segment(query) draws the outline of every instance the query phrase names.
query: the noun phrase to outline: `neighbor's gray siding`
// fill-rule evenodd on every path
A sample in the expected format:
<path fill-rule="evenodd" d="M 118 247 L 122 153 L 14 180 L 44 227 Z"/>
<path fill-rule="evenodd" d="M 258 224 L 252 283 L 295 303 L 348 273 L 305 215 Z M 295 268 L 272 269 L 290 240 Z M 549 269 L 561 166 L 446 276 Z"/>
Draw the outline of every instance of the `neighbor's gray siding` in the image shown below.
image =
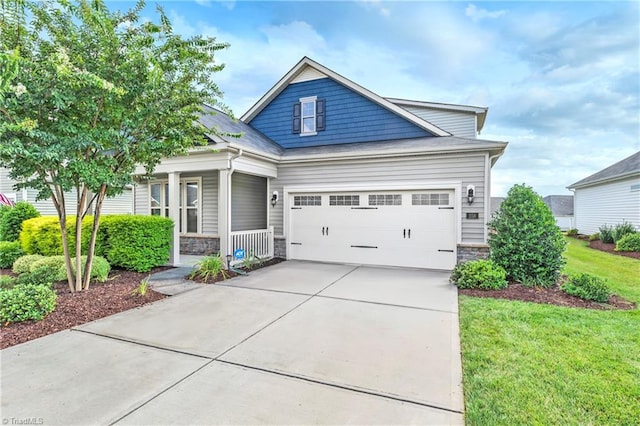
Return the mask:
<path fill-rule="evenodd" d="M 218 217 L 217 213 L 218 205 L 218 170 L 213 171 L 204 173 L 181 174 L 181 178 L 185 178 L 201 176 L 202 180 L 202 192 L 203 204 L 201 212 L 202 216 L 202 234 L 210 236 L 218 236 Z M 135 214 L 149 215 L 149 188 L 148 183 L 137 184 L 135 190 Z M 158 176 L 158 180 L 166 180 L 166 176 Z"/>
<path fill-rule="evenodd" d="M 575 190 L 574 206 L 575 226 L 581 234 L 592 234 L 598 232 L 601 225 L 615 225 L 624 221 L 632 223 L 636 228 L 640 230 L 640 177 L 634 177 L 585 188 L 579 188 Z"/>
<path fill-rule="evenodd" d="M 238 231 L 260 229 L 265 229 L 267 226 L 267 179 L 262 177 L 235 172 L 232 176 L 232 188 L 231 193 L 232 203 L 232 231 Z"/>
<path fill-rule="evenodd" d="M 468 184 L 473 184 L 476 189 L 476 199 L 470 207 L 464 198 L 462 202 L 462 242 L 484 242 L 484 225 L 486 221 L 484 217 L 484 180 L 485 155 L 450 155 L 445 156 L 406 157 L 398 159 L 327 162 L 313 164 L 291 165 L 280 165 L 278 169 L 278 178 L 271 181 L 270 190 L 276 190 L 283 194 L 283 186 L 331 184 L 385 183 L 415 181 L 462 181 L 463 192 Z M 283 202 L 279 202 L 271 211 L 270 224 L 275 227 L 275 235 L 283 236 Z M 476 212 L 480 215 L 478 220 L 468 220 L 464 218 L 467 212 Z"/>
<path fill-rule="evenodd" d="M 39 211 L 41 215 L 58 215 L 51 199 L 36 201 L 37 191 L 28 187 L 26 190 L 17 190 L 13 189 L 13 185 L 17 182 L 8 177 L 9 170 L 5 168 L 0 168 L 0 191 L 4 194 L 16 194 L 16 201 L 29 201 Z M 75 214 L 76 210 L 76 202 L 77 198 L 75 192 L 67 192 L 65 195 L 65 205 L 69 215 Z"/>
<path fill-rule="evenodd" d="M 458 111 L 446 111 L 424 107 L 408 106 L 401 106 L 416 116 L 424 119 L 455 136 L 473 138 L 477 138 L 476 123 L 476 117 L 475 113 Z"/>

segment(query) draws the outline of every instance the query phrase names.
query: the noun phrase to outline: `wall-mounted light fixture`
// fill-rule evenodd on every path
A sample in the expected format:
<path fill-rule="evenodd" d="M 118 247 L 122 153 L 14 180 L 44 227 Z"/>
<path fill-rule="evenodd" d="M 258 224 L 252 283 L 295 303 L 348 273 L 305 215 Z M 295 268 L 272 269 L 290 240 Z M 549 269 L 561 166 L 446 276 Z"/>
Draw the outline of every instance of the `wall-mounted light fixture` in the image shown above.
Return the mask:
<path fill-rule="evenodd" d="M 273 191 L 271 198 L 271 203 L 272 207 L 276 207 L 275 206 L 278 200 L 279 196 L 278 191 Z"/>
<path fill-rule="evenodd" d="M 469 205 L 471 205 L 473 203 L 475 194 L 475 186 L 473 185 L 468 185 L 467 188 L 467 200 Z"/>

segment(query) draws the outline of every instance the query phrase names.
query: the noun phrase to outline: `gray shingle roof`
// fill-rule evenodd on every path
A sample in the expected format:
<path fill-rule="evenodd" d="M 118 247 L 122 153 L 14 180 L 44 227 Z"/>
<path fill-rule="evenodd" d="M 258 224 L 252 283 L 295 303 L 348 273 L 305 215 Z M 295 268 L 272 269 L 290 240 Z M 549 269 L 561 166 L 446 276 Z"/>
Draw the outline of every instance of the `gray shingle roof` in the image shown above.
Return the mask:
<path fill-rule="evenodd" d="M 571 195 L 550 195 L 543 198 L 543 200 L 550 208 L 554 216 L 572 216 L 574 213 L 574 197 Z"/>
<path fill-rule="evenodd" d="M 638 174 L 640 174 L 640 151 L 604 169 L 579 181 L 567 187 L 570 189 L 588 186 L 595 184 L 604 182 L 618 178 Z"/>

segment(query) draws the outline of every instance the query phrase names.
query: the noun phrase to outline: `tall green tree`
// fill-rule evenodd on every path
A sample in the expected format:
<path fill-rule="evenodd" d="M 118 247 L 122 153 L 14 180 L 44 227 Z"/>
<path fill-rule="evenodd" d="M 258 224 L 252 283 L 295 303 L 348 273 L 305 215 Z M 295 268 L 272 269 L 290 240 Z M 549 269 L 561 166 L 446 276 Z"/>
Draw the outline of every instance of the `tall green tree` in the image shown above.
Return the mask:
<path fill-rule="evenodd" d="M 190 147 L 204 143 L 203 128 L 196 123 L 205 103 L 227 110 L 220 102 L 222 94 L 211 78 L 224 67 L 216 61 L 216 53 L 228 46 L 211 38 L 198 36 L 185 39 L 173 32 L 171 22 L 161 8 L 157 8 L 157 23 L 139 19 L 145 4 L 141 0 L 129 12 L 110 11 L 102 0 L 24 1 L 29 23 L 3 23 L 0 33 L 1 50 L 6 52 L 19 47 L 19 64 L 0 103 L 0 111 L 4 125 L 0 131 L 0 165 L 11 170 L 10 176 L 20 183 L 18 187 L 37 188 L 39 199 L 51 199 L 58 212 L 70 291 L 87 290 L 102 206 L 105 197 L 119 195 L 130 182 L 136 165 L 143 165 L 149 174 L 162 159 L 183 153 Z M 81 222 L 90 205 L 94 205 L 93 227 L 84 271 L 80 263 Z M 76 253 L 70 253 L 67 238 L 66 218 L 76 214 Z M 78 200 L 75 211 L 67 212 L 64 194 L 74 190 Z M 77 257 L 76 274 L 72 270 L 70 257 Z"/>

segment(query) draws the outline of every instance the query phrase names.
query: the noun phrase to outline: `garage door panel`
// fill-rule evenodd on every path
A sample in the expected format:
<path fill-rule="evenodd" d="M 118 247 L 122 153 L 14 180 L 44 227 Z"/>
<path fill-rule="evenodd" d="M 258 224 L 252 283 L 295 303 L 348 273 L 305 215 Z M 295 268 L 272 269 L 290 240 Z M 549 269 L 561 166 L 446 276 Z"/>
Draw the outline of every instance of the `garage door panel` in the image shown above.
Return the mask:
<path fill-rule="evenodd" d="M 296 259 L 441 269 L 451 269 L 455 264 L 456 235 L 455 228 L 456 212 L 447 205 L 415 204 L 413 195 L 411 191 L 397 192 L 391 194 L 376 192 L 343 192 L 337 196 L 333 194 L 309 194 L 318 205 L 292 209 L 290 217 L 290 257 Z M 421 202 L 453 201 L 453 191 L 444 190 L 432 195 L 428 192 L 416 198 Z M 337 203 L 353 203 L 358 205 L 334 205 Z"/>

